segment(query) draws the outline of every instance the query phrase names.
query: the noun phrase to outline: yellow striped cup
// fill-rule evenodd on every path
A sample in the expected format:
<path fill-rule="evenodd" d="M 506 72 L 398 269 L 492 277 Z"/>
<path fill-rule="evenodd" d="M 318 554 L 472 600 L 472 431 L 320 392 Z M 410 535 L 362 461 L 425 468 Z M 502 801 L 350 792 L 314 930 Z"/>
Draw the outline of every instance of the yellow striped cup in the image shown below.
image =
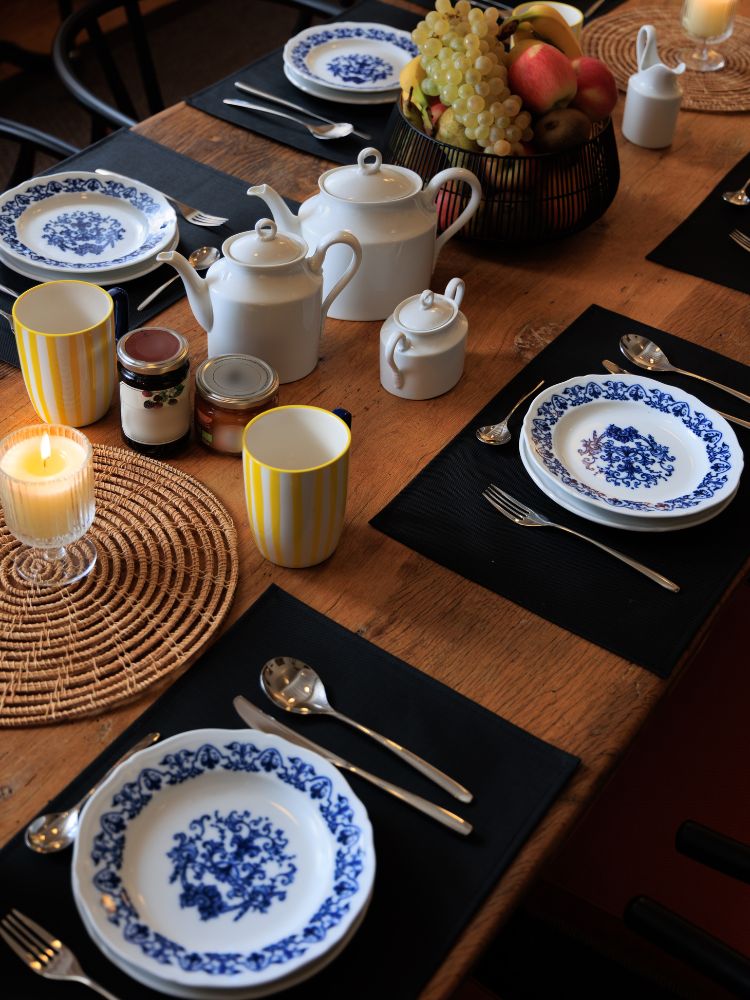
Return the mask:
<path fill-rule="evenodd" d="M 262 555 L 277 565 L 293 568 L 313 566 L 328 558 L 336 548 L 343 528 L 347 492 L 349 455 L 351 436 L 347 422 L 334 412 L 313 406 L 287 405 L 262 412 L 248 423 L 243 434 L 243 465 L 247 510 L 255 541 Z"/>
<path fill-rule="evenodd" d="M 94 422 L 106 414 L 112 401 L 116 377 L 115 340 L 127 327 L 127 295 L 123 289 L 115 288 L 108 291 L 92 283 L 74 280 L 50 281 L 33 287 L 19 296 L 13 305 L 13 323 L 23 376 L 31 402 L 40 418 L 48 423 L 80 427 Z"/>

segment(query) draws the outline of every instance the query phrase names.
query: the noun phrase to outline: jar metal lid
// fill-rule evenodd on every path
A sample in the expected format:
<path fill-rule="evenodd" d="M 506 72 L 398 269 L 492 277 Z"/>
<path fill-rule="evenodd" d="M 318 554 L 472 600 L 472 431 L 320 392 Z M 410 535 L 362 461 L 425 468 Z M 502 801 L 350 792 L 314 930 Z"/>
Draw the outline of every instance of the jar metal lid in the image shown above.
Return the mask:
<path fill-rule="evenodd" d="M 276 372 L 267 362 L 249 355 L 235 354 L 209 358 L 202 362 L 196 370 L 196 390 L 201 397 L 226 409 L 243 409 L 266 402 L 278 391 L 279 378 Z"/>
<path fill-rule="evenodd" d="M 163 327 L 146 327 L 126 332 L 117 343 L 117 357 L 123 367 L 135 373 L 146 375 L 161 375 L 179 368 L 189 360 L 189 345 L 187 339 L 178 332 Z"/>

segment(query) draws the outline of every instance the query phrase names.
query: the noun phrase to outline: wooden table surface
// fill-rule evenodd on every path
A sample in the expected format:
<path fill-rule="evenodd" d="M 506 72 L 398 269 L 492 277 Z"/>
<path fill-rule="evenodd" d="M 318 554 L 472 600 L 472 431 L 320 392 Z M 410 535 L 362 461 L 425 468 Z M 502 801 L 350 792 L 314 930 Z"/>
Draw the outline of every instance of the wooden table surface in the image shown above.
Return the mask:
<path fill-rule="evenodd" d="M 447 395 L 421 404 L 402 401 L 380 389 L 378 373 L 379 323 L 327 322 L 320 364 L 309 377 L 282 388 L 282 401 L 346 407 L 354 413 L 355 429 L 346 527 L 335 556 L 319 567 L 297 571 L 278 568 L 260 558 L 251 537 L 244 507 L 241 464 L 213 454 L 196 443 L 175 464 L 208 484 L 228 507 L 240 532 L 240 582 L 226 627 L 273 581 L 326 615 L 532 733 L 581 757 L 582 766 L 535 830 L 422 994 L 430 999 L 449 995 L 526 889 L 542 863 L 591 799 L 668 685 L 657 677 L 423 558 L 370 527 L 368 522 L 541 347 L 594 302 L 750 364 L 750 304 L 746 295 L 645 261 L 645 255 L 682 220 L 747 150 L 748 115 L 682 113 L 673 147 L 659 152 L 634 147 L 620 137 L 622 98 L 615 115 L 622 174 L 618 195 L 606 215 L 584 233 L 533 251 L 500 254 L 453 240 L 440 258 L 432 287 L 441 288 L 455 274 L 467 281 L 465 308 L 471 329 L 464 379 Z M 1 732 L 0 741 L 0 842 L 5 842 L 153 701 L 155 690 L 134 703 L 94 718 L 64 725 Z M 270 182 L 284 194 L 300 200 L 315 192 L 317 177 L 329 164 L 259 137 L 180 104 L 139 125 L 137 132 L 252 183 Z M 0 363 L 0 435 L 36 420 L 18 371 Z M 193 366 L 205 356 L 205 340 L 184 299 L 161 314 L 160 321 L 190 336 Z M 120 445 L 117 402 L 107 417 L 85 431 L 94 442 Z M 613 352 L 603 332 L 603 357 Z"/>

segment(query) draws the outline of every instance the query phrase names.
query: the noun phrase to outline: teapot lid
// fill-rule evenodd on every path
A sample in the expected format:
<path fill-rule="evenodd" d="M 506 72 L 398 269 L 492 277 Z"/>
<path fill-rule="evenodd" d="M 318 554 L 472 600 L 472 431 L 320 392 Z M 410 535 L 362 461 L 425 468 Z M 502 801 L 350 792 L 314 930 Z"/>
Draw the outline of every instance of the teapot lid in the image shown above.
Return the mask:
<path fill-rule="evenodd" d="M 418 174 L 406 168 L 389 165 L 383 166 L 381 153 L 373 147 L 367 147 L 359 153 L 356 164 L 331 169 L 322 175 L 319 182 L 322 189 L 328 194 L 352 203 L 371 204 L 394 202 L 410 197 L 422 188 L 422 181 Z"/>
<path fill-rule="evenodd" d="M 417 333 L 432 332 L 441 329 L 453 320 L 457 313 L 457 305 L 449 299 L 428 289 L 417 295 L 406 299 L 395 309 L 394 318 L 400 326 L 408 331 Z"/>
<path fill-rule="evenodd" d="M 305 243 L 286 233 L 279 233 L 275 221 L 263 217 L 256 224 L 254 230 L 238 234 L 225 243 L 223 249 L 225 255 L 241 264 L 264 267 L 287 264 L 295 261 L 305 254 L 307 247 Z"/>

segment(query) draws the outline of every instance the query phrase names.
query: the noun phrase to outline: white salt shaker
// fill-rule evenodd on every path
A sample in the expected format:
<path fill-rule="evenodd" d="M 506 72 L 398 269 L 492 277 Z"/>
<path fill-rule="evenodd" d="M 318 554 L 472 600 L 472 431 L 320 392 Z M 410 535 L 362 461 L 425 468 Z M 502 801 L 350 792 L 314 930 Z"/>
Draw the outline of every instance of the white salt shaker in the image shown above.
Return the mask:
<path fill-rule="evenodd" d="M 669 146 L 673 139 L 683 93 L 678 78 L 685 70 L 685 64 L 681 63 L 673 69 L 666 66 L 658 59 L 655 28 L 651 25 L 644 25 L 639 30 L 637 38 L 637 53 L 638 71 L 629 78 L 621 132 L 627 140 L 639 146 L 656 149 Z"/>

